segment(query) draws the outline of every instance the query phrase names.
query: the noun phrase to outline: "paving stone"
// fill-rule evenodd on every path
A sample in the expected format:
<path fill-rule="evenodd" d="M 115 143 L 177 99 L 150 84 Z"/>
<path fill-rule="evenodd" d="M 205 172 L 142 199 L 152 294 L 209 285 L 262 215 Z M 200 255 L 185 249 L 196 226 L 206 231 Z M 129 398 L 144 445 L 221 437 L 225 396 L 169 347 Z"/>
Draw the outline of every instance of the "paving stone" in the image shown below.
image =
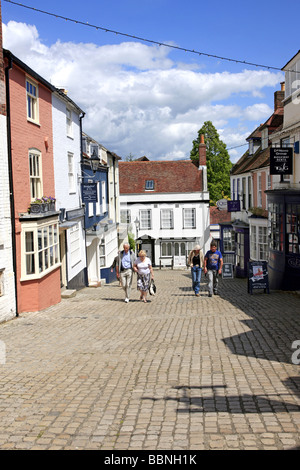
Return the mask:
<path fill-rule="evenodd" d="M 40 312 L 28 312 L 11 321 L 0 324 L 0 340 L 6 344 L 6 360 L 0 367 L 0 449 L 58 450 L 93 449 L 153 450 L 300 449 L 300 366 L 292 363 L 292 343 L 300 338 L 299 297 L 291 293 L 279 292 L 247 294 L 247 280 L 241 279 L 220 280 L 219 295 L 208 298 L 205 277 L 201 283 L 200 298 L 192 293 L 190 273 L 184 270 L 155 269 L 157 295 L 146 304 L 139 301 L 139 294 L 133 287 L 130 303 L 124 304 L 123 293 L 117 282 L 96 288 L 77 291 L 76 296 L 62 299 L 61 303 Z"/>

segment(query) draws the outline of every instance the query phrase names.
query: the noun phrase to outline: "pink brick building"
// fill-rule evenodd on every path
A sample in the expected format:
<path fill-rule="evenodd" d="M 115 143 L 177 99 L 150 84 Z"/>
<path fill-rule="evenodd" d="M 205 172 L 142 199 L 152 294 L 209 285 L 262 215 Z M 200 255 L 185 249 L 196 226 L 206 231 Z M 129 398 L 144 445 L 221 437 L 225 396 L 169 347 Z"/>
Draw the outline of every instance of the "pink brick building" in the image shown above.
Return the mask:
<path fill-rule="evenodd" d="M 17 300 L 18 312 L 41 310 L 59 302 L 61 298 L 60 287 L 60 268 L 59 245 L 58 213 L 52 210 L 41 213 L 28 213 L 28 208 L 32 202 L 45 196 L 55 197 L 53 154 L 52 109 L 52 86 L 16 57 L 8 51 L 4 49 L 4 61 L 8 76 L 7 86 L 9 91 L 8 116 L 10 137 L 9 142 L 12 168 L 14 203 L 14 213 L 16 244 L 16 262 Z"/>

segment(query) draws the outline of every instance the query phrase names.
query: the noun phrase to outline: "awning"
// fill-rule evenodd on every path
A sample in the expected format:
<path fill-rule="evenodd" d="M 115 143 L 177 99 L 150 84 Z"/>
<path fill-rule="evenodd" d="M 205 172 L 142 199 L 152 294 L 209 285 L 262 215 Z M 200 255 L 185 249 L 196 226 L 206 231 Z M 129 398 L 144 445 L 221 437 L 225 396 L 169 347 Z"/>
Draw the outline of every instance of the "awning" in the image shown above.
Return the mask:
<path fill-rule="evenodd" d="M 59 224 L 59 228 L 64 229 L 62 230 L 66 230 L 76 225 L 77 225 L 78 222 L 76 221 L 65 221 Z"/>

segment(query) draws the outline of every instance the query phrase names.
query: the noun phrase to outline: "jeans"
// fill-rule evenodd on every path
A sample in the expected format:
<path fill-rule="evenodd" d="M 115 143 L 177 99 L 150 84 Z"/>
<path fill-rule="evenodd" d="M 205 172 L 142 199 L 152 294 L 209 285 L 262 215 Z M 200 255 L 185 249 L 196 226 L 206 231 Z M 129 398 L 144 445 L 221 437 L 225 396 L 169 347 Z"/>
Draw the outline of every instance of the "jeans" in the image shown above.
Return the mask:
<path fill-rule="evenodd" d="M 192 286 L 195 293 L 196 294 L 198 294 L 200 290 L 200 284 L 201 278 L 202 268 L 194 266 L 191 268 L 192 280 Z"/>
<path fill-rule="evenodd" d="M 209 294 L 215 294 L 217 293 L 218 285 L 218 271 L 216 270 L 208 270 L 207 275 L 208 273 L 208 286 Z"/>

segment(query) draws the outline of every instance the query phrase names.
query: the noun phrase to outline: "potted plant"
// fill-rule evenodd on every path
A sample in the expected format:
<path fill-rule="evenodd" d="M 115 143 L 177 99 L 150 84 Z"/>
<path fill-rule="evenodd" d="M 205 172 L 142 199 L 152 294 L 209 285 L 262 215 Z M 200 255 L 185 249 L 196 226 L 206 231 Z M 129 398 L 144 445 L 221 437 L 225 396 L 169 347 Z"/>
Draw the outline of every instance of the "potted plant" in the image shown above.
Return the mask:
<path fill-rule="evenodd" d="M 39 213 L 43 212 L 43 203 L 44 203 L 42 199 L 38 198 L 36 198 L 32 203 L 31 201 L 30 208 L 30 213 Z"/>
<path fill-rule="evenodd" d="M 55 205 L 56 199 L 54 197 L 50 196 L 43 196 L 44 205 L 45 203 L 47 207 L 46 211 L 47 210 L 52 211 L 55 211 Z"/>

